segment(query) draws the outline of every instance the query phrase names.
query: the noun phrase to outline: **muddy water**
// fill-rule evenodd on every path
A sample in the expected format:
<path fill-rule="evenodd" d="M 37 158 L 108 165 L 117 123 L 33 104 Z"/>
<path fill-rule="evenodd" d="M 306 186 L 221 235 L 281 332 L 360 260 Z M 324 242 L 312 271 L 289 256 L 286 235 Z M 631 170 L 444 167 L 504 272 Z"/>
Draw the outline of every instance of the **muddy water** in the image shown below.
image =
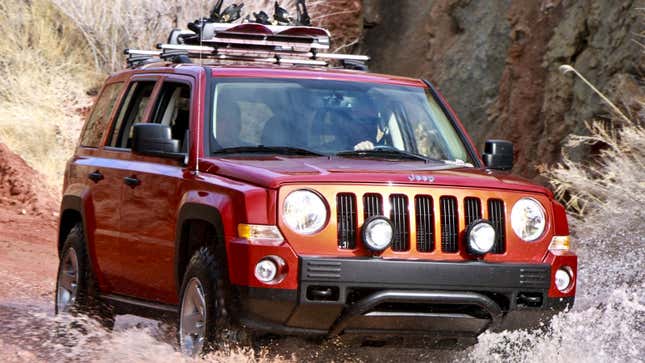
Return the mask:
<path fill-rule="evenodd" d="M 577 304 L 572 311 L 556 317 L 539 331 L 518 331 L 482 335 L 477 345 L 463 352 L 394 347 L 350 347 L 336 341 L 310 341 L 294 338 L 267 340 L 261 349 L 253 351 L 249 348 L 230 348 L 207 356 L 199 361 L 220 362 L 257 361 L 270 362 L 293 361 L 508 361 L 534 362 L 555 361 L 582 362 L 645 362 L 645 273 L 642 265 L 645 260 L 645 238 L 636 234 L 644 228 L 638 224 L 611 231 L 591 232 L 580 227 L 577 250 L 581 257 Z M 49 362 L 78 361 L 180 362 L 189 360 L 177 353 L 174 338 L 174 328 L 155 321 L 120 315 L 114 332 L 107 332 L 88 319 L 53 315 L 53 288 L 56 263 L 54 255 L 47 246 L 2 242 L 0 237 L 0 349 L 0 362 L 45 361 Z"/>

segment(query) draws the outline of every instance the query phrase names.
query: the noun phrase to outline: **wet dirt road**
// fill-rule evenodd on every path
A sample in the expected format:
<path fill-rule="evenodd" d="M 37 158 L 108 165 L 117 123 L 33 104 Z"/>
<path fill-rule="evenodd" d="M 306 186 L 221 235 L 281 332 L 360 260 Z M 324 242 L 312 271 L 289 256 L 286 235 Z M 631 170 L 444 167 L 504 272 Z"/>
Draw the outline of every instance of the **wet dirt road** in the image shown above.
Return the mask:
<path fill-rule="evenodd" d="M 219 362 L 257 361 L 268 362 L 295 361 L 328 362 L 362 361 L 369 362 L 409 361 L 438 362 L 460 361 L 464 362 L 501 361 L 524 362 L 564 361 L 575 362 L 645 362 L 645 275 L 642 264 L 645 259 L 645 237 L 633 234 L 634 226 L 626 226 L 624 231 L 613 231 L 611 237 L 590 237 L 583 240 L 578 250 L 581 260 L 577 300 L 573 311 L 558 316 L 541 331 L 525 331 L 483 334 L 477 345 L 462 352 L 391 346 L 381 347 L 349 347 L 337 341 L 316 342 L 293 338 L 266 340 L 261 349 L 254 351 L 249 348 L 232 348 L 208 355 L 198 361 Z M 53 303 L 57 258 L 54 246 L 56 231 L 55 225 L 40 218 L 12 217 L 10 222 L 0 217 L 0 343 L 0 362 L 55 362 L 82 361 L 105 362 L 121 361 L 136 362 L 163 362 L 192 361 L 181 356 L 176 350 L 174 327 L 130 316 L 119 316 L 114 331 L 108 332 L 84 318 L 53 316 Z M 607 263 L 608 258 L 621 263 Z"/>
<path fill-rule="evenodd" d="M 42 361 L 51 362 L 74 361 L 114 361 L 163 362 L 186 361 L 176 350 L 174 327 L 150 320 L 129 316 L 119 316 L 114 331 L 105 331 L 92 321 L 82 318 L 54 316 L 53 308 L 56 270 L 58 262 L 55 249 L 56 231 L 55 222 L 43 222 L 42 218 L 33 218 L 18 216 L 2 222 L 0 232 L 0 322 L 0 362 L 23 362 Z M 232 348 L 204 357 L 204 361 L 230 362 L 247 361 L 371 361 L 451 361 L 462 353 L 448 351 L 393 347 L 349 347 L 338 341 L 310 341 L 294 338 L 266 339 L 261 349 L 254 352 L 249 348 Z"/>

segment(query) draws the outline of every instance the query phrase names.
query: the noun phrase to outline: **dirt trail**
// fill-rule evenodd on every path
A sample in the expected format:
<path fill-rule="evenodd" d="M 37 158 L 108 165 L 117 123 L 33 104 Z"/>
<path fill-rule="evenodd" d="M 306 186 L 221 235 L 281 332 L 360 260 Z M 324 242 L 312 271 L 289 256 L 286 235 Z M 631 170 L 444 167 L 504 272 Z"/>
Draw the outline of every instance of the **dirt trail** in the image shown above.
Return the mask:
<path fill-rule="evenodd" d="M 41 298 L 52 292 L 57 260 L 55 251 L 57 204 L 52 191 L 40 184 L 43 178 L 21 158 L 12 152 L 4 145 L 0 143 L 0 273 L 3 277 L 0 281 L 0 303 L 10 300 L 15 303 L 23 300 L 34 301 L 34 297 Z"/>

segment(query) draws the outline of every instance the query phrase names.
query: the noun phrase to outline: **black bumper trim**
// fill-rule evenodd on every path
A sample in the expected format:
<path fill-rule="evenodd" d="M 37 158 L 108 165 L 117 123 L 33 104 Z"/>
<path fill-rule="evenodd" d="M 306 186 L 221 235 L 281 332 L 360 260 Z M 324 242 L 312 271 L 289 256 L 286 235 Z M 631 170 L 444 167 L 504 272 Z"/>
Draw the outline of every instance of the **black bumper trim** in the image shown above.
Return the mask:
<path fill-rule="evenodd" d="M 456 288 L 460 290 L 477 290 L 490 288 L 501 289 L 533 289 L 548 290 L 550 286 L 550 265 L 540 264 L 489 263 L 476 261 L 460 262 L 390 260 L 371 258 L 333 258 L 301 257 L 301 264 L 300 281 L 309 285 L 313 283 L 339 283 L 356 286 L 364 284 L 375 284 L 384 288 L 414 289 L 431 287 L 435 289 L 448 288 Z"/>
<path fill-rule="evenodd" d="M 330 336 L 339 335 L 348 325 L 353 318 L 360 316 L 368 312 L 383 302 L 396 303 L 429 303 L 458 305 L 456 304 L 474 305 L 478 306 L 485 310 L 490 316 L 490 325 L 486 328 L 494 328 L 500 325 L 503 313 L 500 307 L 493 301 L 489 298 L 481 294 L 466 292 L 430 291 L 385 290 L 374 293 L 352 305 L 347 309 L 330 329 Z M 421 319 L 424 314 L 417 314 Z M 446 319 L 451 316 L 445 315 Z"/>
<path fill-rule="evenodd" d="M 488 329 L 492 330 L 524 328 L 535 326 L 555 313 L 573 305 L 574 297 L 552 298 L 548 296 L 551 266 L 547 264 L 491 263 L 479 261 L 450 262 L 442 261 L 400 260 L 373 258 L 338 258 L 301 256 L 299 262 L 298 288 L 290 290 L 239 287 L 241 322 L 250 329 L 288 335 L 318 335 L 351 334 L 364 331 L 379 332 L 406 332 L 413 335 L 467 333 L 475 336 Z"/>

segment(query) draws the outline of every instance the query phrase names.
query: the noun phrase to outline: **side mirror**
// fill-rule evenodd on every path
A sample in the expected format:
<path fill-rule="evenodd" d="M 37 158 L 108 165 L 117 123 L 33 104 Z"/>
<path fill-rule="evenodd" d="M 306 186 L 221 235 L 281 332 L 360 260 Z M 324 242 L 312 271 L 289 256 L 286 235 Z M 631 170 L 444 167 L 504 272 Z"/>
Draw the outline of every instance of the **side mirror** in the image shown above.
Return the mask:
<path fill-rule="evenodd" d="M 172 139 L 170 127 L 165 125 L 148 123 L 133 124 L 133 134 L 132 151 L 139 154 L 163 157 L 182 158 L 186 155 L 179 153 L 180 149 L 179 140 Z"/>
<path fill-rule="evenodd" d="M 489 169 L 502 170 L 510 170 L 513 166 L 513 145 L 510 141 L 502 140 L 486 140 L 485 145 L 484 152 L 482 156 L 484 163 Z"/>

